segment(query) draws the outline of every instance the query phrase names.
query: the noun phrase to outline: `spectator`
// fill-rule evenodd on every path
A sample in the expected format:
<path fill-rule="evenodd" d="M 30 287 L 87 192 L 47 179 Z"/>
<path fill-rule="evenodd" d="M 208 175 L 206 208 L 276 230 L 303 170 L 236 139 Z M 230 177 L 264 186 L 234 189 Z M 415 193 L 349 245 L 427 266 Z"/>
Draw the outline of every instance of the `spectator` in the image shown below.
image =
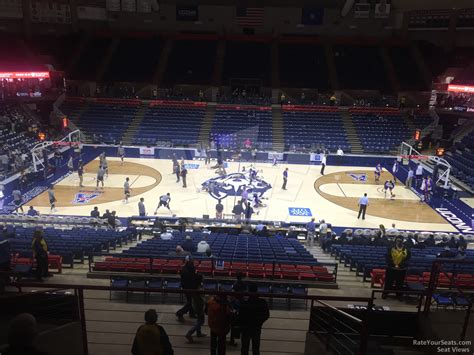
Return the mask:
<path fill-rule="evenodd" d="M 248 355 L 249 351 L 250 341 L 252 341 L 252 355 L 260 355 L 260 344 L 261 330 L 264 323 L 269 317 L 269 309 L 266 301 L 258 296 L 256 283 L 249 285 L 249 290 L 252 294 L 247 300 L 243 300 L 241 303 L 239 315 L 239 321 L 242 333 L 242 342 L 241 355 Z"/>
<path fill-rule="evenodd" d="M 27 213 L 28 216 L 38 216 L 39 214 L 40 213 L 36 210 L 35 210 L 33 206 L 30 206 L 30 207 Z"/>
<path fill-rule="evenodd" d="M 106 212 L 103 214 L 102 219 L 106 219 L 108 220 L 111 214 L 109 210 L 107 209 L 106 208 Z"/>
<path fill-rule="evenodd" d="M 467 243 L 465 239 L 462 235 L 459 235 L 458 244 L 458 246 L 464 248 L 462 249 L 466 249 L 467 247 Z"/>
<path fill-rule="evenodd" d="M 435 246 L 435 242 L 434 235 L 432 234 L 430 234 L 427 239 L 425 239 L 423 243 L 425 247 L 433 247 Z"/>
<path fill-rule="evenodd" d="M 32 248 L 33 255 L 36 261 L 37 280 L 42 281 L 44 277 L 48 277 L 48 247 L 46 242 L 43 236 L 43 232 L 40 230 L 36 230 L 33 235 Z"/>
<path fill-rule="evenodd" d="M 233 215 L 234 213 L 234 219 L 237 221 L 235 222 L 240 222 L 242 218 L 242 214 L 244 213 L 244 209 L 242 207 L 242 201 L 238 201 L 236 205 L 234 207 L 232 211 Z"/>
<path fill-rule="evenodd" d="M 157 324 L 158 317 L 157 313 L 154 309 L 150 309 L 145 312 L 145 324 L 140 326 L 137 331 L 134 340 L 132 348 L 132 355 L 152 355 L 156 354 L 165 355 L 173 355 L 174 353 L 168 336 L 164 328 Z"/>
<path fill-rule="evenodd" d="M 390 227 L 387 231 L 388 234 L 393 234 L 391 235 L 399 233 L 399 231 L 396 227 L 396 224 L 394 223 L 392 223 L 391 229 Z"/>
<path fill-rule="evenodd" d="M 197 246 L 197 252 L 200 253 L 205 253 L 209 248 L 210 250 L 210 245 L 207 243 L 206 238 L 205 236 L 203 239 L 203 240 L 200 241 Z"/>
<path fill-rule="evenodd" d="M 139 216 L 142 217 L 146 216 L 146 211 L 144 203 L 144 198 L 142 198 L 144 197 L 140 198 L 140 200 L 138 204 Z"/>
<path fill-rule="evenodd" d="M 451 237 L 448 243 L 447 244 L 449 248 L 457 248 L 458 244 L 454 236 L 451 236 Z"/>
<path fill-rule="evenodd" d="M 247 202 L 247 205 L 245 211 L 245 220 L 247 224 L 249 224 L 251 219 L 254 212 L 253 208 L 251 207 L 251 203 L 249 202 Z"/>
<path fill-rule="evenodd" d="M 211 351 L 211 355 L 226 355 L 226 335 L 230 330 L 232 310 L 226 296 L 220 295 L 209 297 L 207 305 L 208 323 L 211 333 L 210 345 Z"/>
<path fill-rule="evenodd" d="M 190 259 L 188 257 L 185 263 L 180 272 L 181 282 L 181 288 L 187 290 L 193 290 L 197 288 L 196 279 L 196 272 L 194 262 Z M 190 318 L 195 318 L 195 314 L 192 305 L 192 293 L 185 292 L 186 302 L 184 306 L 176 312 L 176 316 L 179 322 L 184 323 L 184 319 L 183 314 L 189 313 Z"/>
<path fill-rule="evenodd" d="M 453 258 L 455 257 L 457 253 L 452 251 L 451 250 L 449 246 L 445 246 L 444 249 L 444 250 L 437 254 L 437 258 Z"/>
<path fill-rule="evenodd" d="M 8 348 L 1 354 L 10 355 L 46 355 L 47 353 L 39 351 L 34 344 L 37 333 L 37 325 L 35 317 L 28 313 L 23 313 L 18 315 L 10 322 L 8 332 Z"/>
<path fill-rule="evenodd" d="M 115 230 L 117 223 L 116 211 L 111 211 L 113 212 L 108 215 L 107 221 L 110 227 L 110 228 Z"/>
<path fill-rule="evenodd" d="M 204 301 L 201 295 L 196 293 L 192 295 L 192 304 L 194 311 L 196 315 L 196 322 L 194 326 L 186 333 L 185 337 L 188 341 L 189 344 L 194 342 L 192 335 L 196 332 L 196 337 L 203 337 L 207 335 L 201 332 L 201 328 L 204 323 L 205 319 L 204 310 Z M 196 290 L 200 289 L 202 281 L 202 276 L 197 274 L 194 275 L 195 280 Z"/>
<path fill-rule="evenodd" d="M 190 237 L 189 235 L 185 237 L 185 240 L 182 245 L 182 248 L 186 251 L 190 253 L 191 253 L 195 252 L 196 248 L 192 240 L 191 235 Z"/>
<path fill-rule="evenodd" d="M 177 245 L 175 251 L 170 252 L 168 255 L 170 256 L 179 257 L 183 257 L 190 256 L 191 254 L 183 249 L 180 245 Z"/>
<path fill-rule="evenodd" d="M 221 199 L 219 199 L 217 204 L 216 205 L 215 210 L 216 208 L 216 219 L 222 219 L 223 217 L 223 211 L 224 207 L 221 201 Z"/>
<path fill-rule="evenodd" d="M 384 299 L 387 297 L 388 291 L 401 291 L 404 286 L 404 282 L 406 274 L 407 263 L 410 258 L 410 250 L 406 248 L 403 244 L 403 238 L 399 236 L 395 240 L 395 245 L 387 250 L 386 259 L 386 263 L 387 263 L 385 280 L 384 289 L 382 296 Z M 402 293 L 396 293 L 398 299 L 402 298 Z"/>
<path fill-rule="evenodd" d="M 100 217 L 100 213 L 97 206 L 96 205 L 90 213 L 90 216 L 93 218 L 98 218 Z"/>
<path fill-rule="evenodd" d="M 231 298 L 231 304 L 234 311 L 234 317 L 232 318 L 231 325 L 230 344 L 234 346 L 236 345 L 235 339 L 240 338 L 240 325 L 238 319 L 238 313 L 240 308 L 240 304 L 242 300 L 242 296 L 238 295 Z M 244 275 L 240 272 L 236 274 L 236 280 L 232 286 L 232 290 L 238 293 L 247 291 L 247 287 L 243 280 Z"/>
<path fill-rule="evenodd" d="M 1 273 L 10 271 L 11 255 L 10 240 L 7 238 L 3 239 L 3 237 L 0 241 L 0 296 L 5 291 L 5 287 L 9 282 L 9 275 Z"/>
<path fill-rule="evenodd" d="M 319 236 L 325 236 L 328 232 L 328 226 L 324 219 L 323 218 L 320 222 L 319 231 Z"/>
<path fill-rule="evenodd" d="M 316 231 L 316 227 L 315 218 L 312 218 L 310 222 L 308 222 L 306 226 L 307 234 L 307 238 L 310 243 L 310 245 L 313 245 L 314 240 Z"/>
<path fill-rule="evenodd" d="M 211 259 L 211 260 L 215 258 L 212 252 L 212 249 L 209 247 L 206 251 L 205 253 L 207 257 L 207 258 Z"/>

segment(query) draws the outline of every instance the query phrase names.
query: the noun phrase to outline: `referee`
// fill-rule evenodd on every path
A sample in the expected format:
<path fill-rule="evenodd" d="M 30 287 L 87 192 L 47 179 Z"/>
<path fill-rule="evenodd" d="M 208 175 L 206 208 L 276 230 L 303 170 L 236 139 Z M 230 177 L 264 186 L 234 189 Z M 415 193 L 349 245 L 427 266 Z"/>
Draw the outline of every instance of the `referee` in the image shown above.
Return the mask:
<path fill-rule="evenodd" d="M 365 215 L 368 204 L 369 206 L 369 201 L 367 195 L 367 193 L 364 193 L 364 197 L 363 195 L 359 200 L 359 204 L 358 202 L 359 207 L 358 218 L 357 216 L 358 220 L 361 216 L 362 214 L 362 220 L 365 220 Z"/>

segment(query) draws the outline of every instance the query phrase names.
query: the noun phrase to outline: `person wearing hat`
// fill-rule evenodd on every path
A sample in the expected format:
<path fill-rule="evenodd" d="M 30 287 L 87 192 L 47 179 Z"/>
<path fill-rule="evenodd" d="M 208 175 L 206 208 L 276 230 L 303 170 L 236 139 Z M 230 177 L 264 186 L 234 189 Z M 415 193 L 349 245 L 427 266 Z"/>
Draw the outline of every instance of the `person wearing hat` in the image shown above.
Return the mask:
<path fill-rule="evenodd" d="M 173 349 L 168 336 L 164 328 L 157 324 L 158 316 L 157 312 L 153 309 L 150 309 L 145 312 L 145 323 L 139 327 L 136 333 L 131 351 L 133 355 L 173 355 L 174 353 Z"/>
<path fill-rule="evenodd" d="M 388 291 L 399 291 L 403 290 L 407 265 L 410 258 L 410 250 L 404 246 L 402 237 L 398 236 L 395 240 L 395 245 L 387 249 L 386 260 L 387 264 L 385 276 L 384 289 L 382 296 L 382 298 L 386 298 Z M 396 293 L 398 298 L 402 297 L 402 293 Z"/>

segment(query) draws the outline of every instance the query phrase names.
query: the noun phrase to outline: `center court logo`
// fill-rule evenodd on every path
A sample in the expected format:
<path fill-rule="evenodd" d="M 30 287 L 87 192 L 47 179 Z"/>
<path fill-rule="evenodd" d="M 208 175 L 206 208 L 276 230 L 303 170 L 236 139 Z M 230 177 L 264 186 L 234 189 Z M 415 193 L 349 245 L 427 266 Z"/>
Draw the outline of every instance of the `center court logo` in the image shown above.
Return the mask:
<path fill-rule="evenodd" d="M 76 193 L 72 202 L 72 204 L 86 204 L 93 200 L 101 195 L 101 193 L 99 192 L 93 191 L 95 192 L 82 192 Z"/>
<path fill-rule="evenodd" d="M 354 180 L 358 182 L 367 182 L 367 174 L 363 173 L 345 173 L 349 176 Z"/>
<path fill-rule="evenodd" d="M 208 192 L 214 199 L 222 199 L 231 196 L 241 196 L 244 188 L 248 190 L 249 194 L 257 193 L 260 198 L 267 190 L 270 190 L 272 186 L 261 178 L 251 179 L 248 173 L 232 173 L 222 177 L 211 178 L 202 183 L 202 188 Z"/>

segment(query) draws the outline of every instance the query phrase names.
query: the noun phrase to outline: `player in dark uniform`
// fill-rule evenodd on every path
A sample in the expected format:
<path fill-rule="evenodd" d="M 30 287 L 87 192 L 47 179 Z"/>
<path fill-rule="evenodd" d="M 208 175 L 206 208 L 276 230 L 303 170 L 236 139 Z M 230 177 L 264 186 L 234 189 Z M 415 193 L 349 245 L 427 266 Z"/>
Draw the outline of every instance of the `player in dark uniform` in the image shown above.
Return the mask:
<path fill-rule="evenodd" d="M 83 161 L 81 160 L 79 160 L 78 167 L 77 171 L 78 171 L 79 182 L 79 186 L 81 187 L 85 187 L 83 185 L 83 176 L 84 170 Z"/>
<path fill-rule="evenodd" d="M 393 194 L 393 190 L 395 186 L 395 183 L 391 180 L 386 180 L 384 184 L 384 191 L 385 199 L 387 196 L 387 191 L 391 192 L 390 193 L 390 199 L 392 199 L 396 196 Z"/>

